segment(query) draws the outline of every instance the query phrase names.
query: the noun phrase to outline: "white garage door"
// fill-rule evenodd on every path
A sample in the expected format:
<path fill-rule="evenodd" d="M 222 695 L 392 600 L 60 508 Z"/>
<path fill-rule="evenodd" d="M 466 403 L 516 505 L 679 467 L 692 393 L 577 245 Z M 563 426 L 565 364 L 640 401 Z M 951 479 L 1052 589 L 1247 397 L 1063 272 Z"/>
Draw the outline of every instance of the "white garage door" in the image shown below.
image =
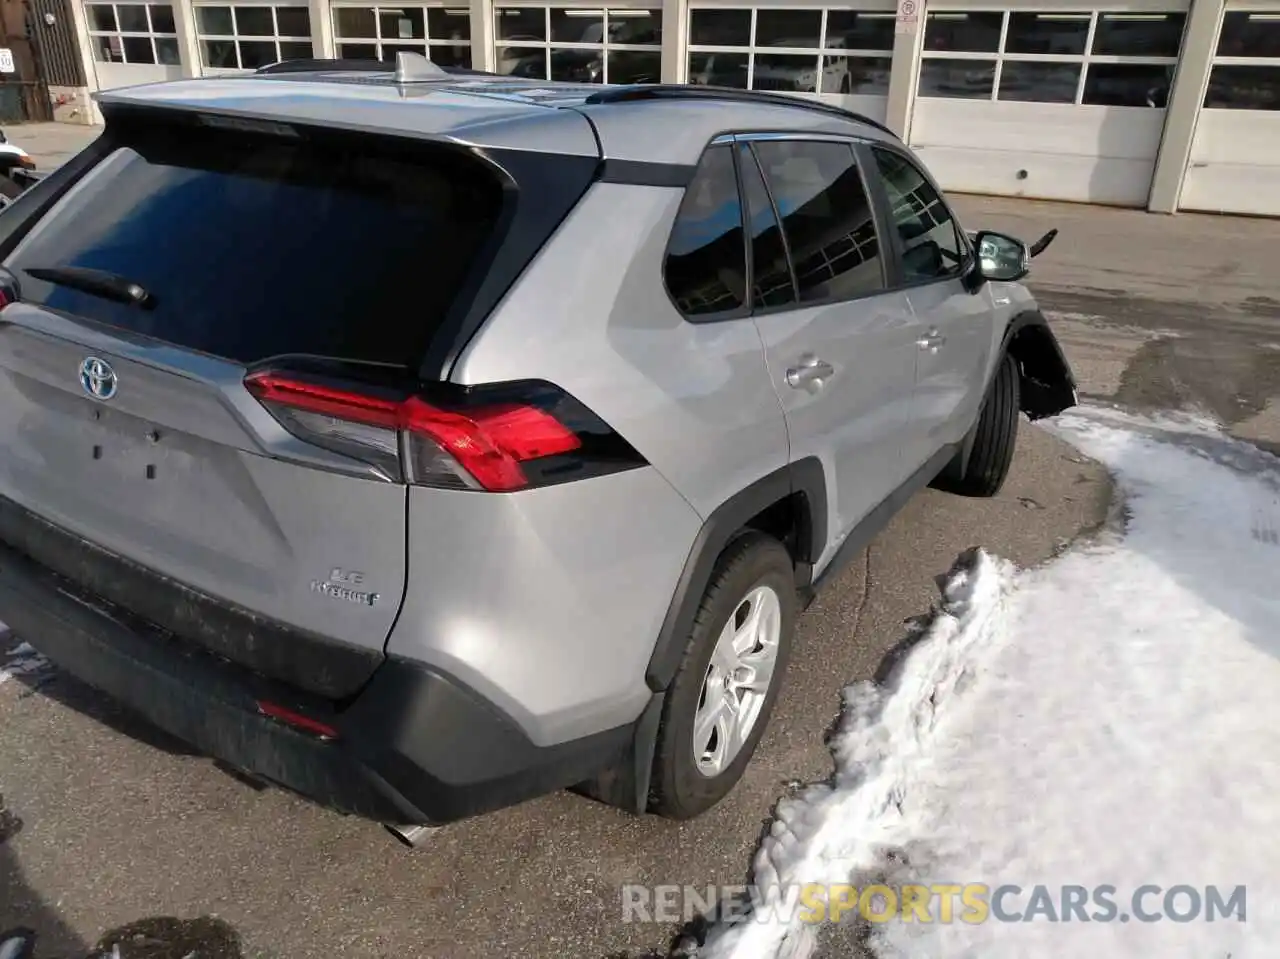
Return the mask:
<path fill-rule="evenodd" d="M 102 90 L 180 78 L 182 73 L 173 7 L 167 3 L 107 3 L 91 2 L 84 5 L 98 88 Z"/>
<path fill-rule="evenodd" d="M 1164 123 L 1165 109 L 1187 16 L 1172 2 L 1159 9 L 1120 12 L 1091 10 L 934 11 L 928 14 L 910 140 L 945 189 L 1145 207 Z"/>
<path fill-rule="evenodd" d="M 1183 209 L 1280 216 L 1280 3 L 1274 3 L 1271 10 L 1228 9 L 1223 18 L 1216 55 L 1202 109 L 1197 124 L 1181 204 Z"/>
<path fill-rule="evenodd" d="M 337 57 L 348 59 L 375 59 L 391 61 L 400 50 L 421 54 L 444 66 L 472 67 L 470 11 L 468 5 L 408 4 L 386 7 L 342 1 L 333 3 L 332 14 Z"/>
<path fill-rule="evenodd" d="M 694 7 L 690 10 L 688 58 L 684 78 L 687 82 L 793 93 L 829 101 L 883 122 L 886 114 L 894 35 L 895 12 L 892 0 L 882 0 L 879 9 L 821 8 Z"/>

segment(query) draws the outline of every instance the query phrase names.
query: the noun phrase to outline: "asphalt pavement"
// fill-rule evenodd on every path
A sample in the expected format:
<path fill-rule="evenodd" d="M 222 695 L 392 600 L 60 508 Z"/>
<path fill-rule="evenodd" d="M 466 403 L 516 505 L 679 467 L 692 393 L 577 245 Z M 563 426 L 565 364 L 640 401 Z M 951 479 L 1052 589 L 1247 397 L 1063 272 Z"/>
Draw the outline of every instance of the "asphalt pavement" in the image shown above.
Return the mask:
<path fill-rule="evenodd" d="M 742 884 L 773 803 L 797 783 L 824 779 L 832 768 L 823 736 L 835 718 L 843 685 L 875 676 L 889 652 L 908 635 L 907 620 L 928 612 L 937 594 L 934 581 L 965 548 L 979 544 L 1024 566 L 1040 562 L 1105 518 L 1111 488 L 1103 469 L 1024 421 L 1012 475 L 1002 494 L 990 501 L 965 500 L 931 491 L 920 493 L 801 620 L 797 649 L 771 727 L 741 785 L 724 804 L 690 824 L 632 817 L 566 792 L 441 830 L 419 849 L 402 848 L 376 825 L 337 816 L 275 790 L 259 790 L 122 714 L 101 697 L 57 673 L 33 673 L 0 685 L 0 876 L 0 928 L 29 925 L 43 934 L 40 956 L 79 956 L 110 930 L 146 919 L 204 920 L 182 932 L 209 954 L 237 955 L 228 937 L 238 936 L 243 957 L 270 957 L 575 957 L 627 959 L 666 955 L 674 927 L 621 923 L 620 887 L 625 883 Z M 1198 406 L 1219 416 L 1239 435 L 1280 450 L 1280 283 L 1263 252 L 1280 244 L 1280 222 L 1164 216 L 1065 205 L 958 198 L 967 228 L 1002 228 L 1030 240 L 1054 225 L 1063 231 L 1031 275 L 1090 400 L 1143 409 Z M 859 950 L 855 930 L 826 938 L 827 956 L 844 958 Z M 5 131 L 24 147 L 47 136 L 15 126 Z M 56 148 L 70 153 L 64 130 Z"/>

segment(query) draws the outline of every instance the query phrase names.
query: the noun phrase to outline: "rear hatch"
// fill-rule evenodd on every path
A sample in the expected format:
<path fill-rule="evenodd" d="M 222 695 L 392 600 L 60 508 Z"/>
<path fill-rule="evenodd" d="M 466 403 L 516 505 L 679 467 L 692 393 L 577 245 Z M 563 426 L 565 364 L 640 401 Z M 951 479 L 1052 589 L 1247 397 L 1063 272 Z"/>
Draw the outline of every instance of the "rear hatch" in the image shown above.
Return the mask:
<path fill-rule="evenodd" d="M 243 665 L 336 699 L 356 691 L 379 664 L 406 582 L 406 497 L 394 424 L 339 422 L 320 404 L 286 416 L 268 400 L 279 370 L 308 368 L 377 380 L 413 380 L 425 351 L 503 223 L 504 185 L 488 164 L 469 153 L 405 140 L 325 132 L 168 123 L 162 117 L 109 122 L 102 159 L 15 243 L 0 238 L 11 302 L 0 313 L 0 492 L 5 501 L 1 536 L 105 599 Z M 78 558 L 35 531 L 44 520 L 87 542 Z M 220 617 L 200 615 L 212 600 Z"/>

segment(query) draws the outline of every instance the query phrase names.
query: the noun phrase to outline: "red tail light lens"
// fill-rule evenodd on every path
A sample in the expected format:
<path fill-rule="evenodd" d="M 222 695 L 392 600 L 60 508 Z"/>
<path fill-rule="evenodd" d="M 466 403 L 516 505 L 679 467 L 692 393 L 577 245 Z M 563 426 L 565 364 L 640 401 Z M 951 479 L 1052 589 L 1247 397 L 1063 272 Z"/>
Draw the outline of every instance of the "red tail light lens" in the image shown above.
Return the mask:
<path fill-rule="evenodd" d="M 249 375 L 244 386 L 292 432 L 309 441 L 367 461 L 386 472 L 397 471 L 403 479 L 424 485 L 466 487 L 495 492 L 515 491 L 530 485 L 522 463 L 575 452 L 584 445 L 581 437 L 551 413 L 532 404 L 506 402 L 446 409 L 416 397 L 386 397 L 309 382 L 289 375 L 263 372 Z M 402 447 L 398 440 L 402 435 L 408 440 Z"/>

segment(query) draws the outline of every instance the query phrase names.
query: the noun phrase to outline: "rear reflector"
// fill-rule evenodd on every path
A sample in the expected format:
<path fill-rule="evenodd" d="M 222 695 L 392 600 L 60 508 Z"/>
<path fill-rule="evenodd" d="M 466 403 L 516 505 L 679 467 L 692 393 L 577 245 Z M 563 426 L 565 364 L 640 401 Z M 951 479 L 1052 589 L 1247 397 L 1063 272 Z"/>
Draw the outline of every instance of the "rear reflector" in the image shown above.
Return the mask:
<path fill-rule="evenodd" d="M 297 729 L 325 739 L 334 739 L 338 737 L 338 732 L 335 728 L 272 702 L 259 700 L 257 706 L 260 713 Z"/>
<path fill-rule="evenodd" d="M 415 396 L 392 397 L 312 382 L 283 373 L 257 372 L 245 378 L 245 387 L 295 435 L 321 446 L 362 459 L 388 474 L 417 484 L 505 492 L 526 488 L 532 484 L 522 464 L 578 452 L 583 446 L 583 438 L 547 410 L 530 402 L 510 401 L 462 404 L 448 409 Z M 407 438 L 405 462 L 401 462 L 399 435 Z"/>

